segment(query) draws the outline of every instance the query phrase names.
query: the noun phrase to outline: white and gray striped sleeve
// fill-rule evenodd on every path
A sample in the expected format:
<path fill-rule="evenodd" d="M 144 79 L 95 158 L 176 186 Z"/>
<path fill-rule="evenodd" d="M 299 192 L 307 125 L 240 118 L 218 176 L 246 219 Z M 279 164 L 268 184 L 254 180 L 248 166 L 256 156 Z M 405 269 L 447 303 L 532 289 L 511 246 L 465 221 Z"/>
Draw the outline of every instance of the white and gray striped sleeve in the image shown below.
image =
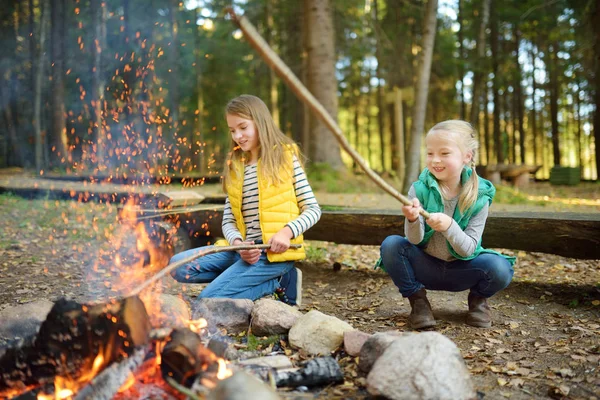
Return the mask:
<path fill-rule="evenodd" d="M 308 181 L 305 173 L 300 163 L 294 155 L 293 165 L 294 169 L 294 188 L 299 208 L 301 213 L 298 217 L 287 224 L 293 232 L 294 238 L 300 235 L 313 226 L 318 222 L 321 216 L 321 210 Z"/>
<path fill-rule="evenodd" d="M 223 213 L 222 227 L 222 231 L 225 238 L 229 243 L 231 245 L 236 238 L 243 240 L 243 238 L 237 227 L 236 219 L 232 212 L 230 202 L 227 196 Z"/>

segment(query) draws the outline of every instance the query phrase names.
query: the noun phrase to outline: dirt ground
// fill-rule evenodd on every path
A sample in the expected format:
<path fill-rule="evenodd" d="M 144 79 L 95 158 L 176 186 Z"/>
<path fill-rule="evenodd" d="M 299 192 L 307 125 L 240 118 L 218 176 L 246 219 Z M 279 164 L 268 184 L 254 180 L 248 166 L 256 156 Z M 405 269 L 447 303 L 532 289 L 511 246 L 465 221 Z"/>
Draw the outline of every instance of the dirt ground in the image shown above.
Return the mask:
<path fill-rule="evenodd" d="M 492 329 L 478 329 L 464 325 L 467 293 L 429 292 L 438 324 L 434 329 L 457 343 L 471 373 L 477 390 L 484 399 L 583 399 L 600 398 L 600 260 L 579 260 L 538 253 L 518 252 L 514 279 L 510 286 L 491 300 L 494 322 Z M 95 261 L 116 255 L 107 250 L 108 239 L 119 231 L 115 207 L 96 203 L 78 203 L 73 201 L 27 200 L 12 195 L 0 195 L 0 309 L 41 299 L 55 300 L 62 296 L 81 301 L 92 298 L 103 289 L 101 280 L 91 279 L 90 271 Z M 379 254 L 376 246 L 347 246 L 321 242 L 310 242 L 309 259 L 299 265 L 304 274 L 304 303 L 301 311 L 316 309 L 347 321 L 356 328 L 370 333 L 391 330 L 410 330 L 406 323 L 410 308 L 385 273 L 371 269 Z M 347 383 L 312 393 L 310 398 L 365 398 L 365 376 L 357 370 L 357 360 L 339 353 Z M 598 193 L 595 187 L 588 195 L 586 205 L 556 202 L 556 209 L 598 211 Z M 355 200 L 359 195 L 324 195 Z M 523 206 L 501 205 L 500 210 Z M 100 270 L 95 277 L 111 272 Z M 372 203 L 378 205 L 388 200 L 379 200 Z M 194 291 L 186 288 L 188 295 Z"/>

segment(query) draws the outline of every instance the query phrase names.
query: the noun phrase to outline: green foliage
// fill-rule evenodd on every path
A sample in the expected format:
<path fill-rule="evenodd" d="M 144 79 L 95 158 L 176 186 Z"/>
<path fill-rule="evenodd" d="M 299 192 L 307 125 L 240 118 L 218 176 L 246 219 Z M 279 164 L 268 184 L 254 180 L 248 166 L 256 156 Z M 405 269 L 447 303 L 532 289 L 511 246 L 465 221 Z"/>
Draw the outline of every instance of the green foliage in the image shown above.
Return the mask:
<path fill-rule="evenodd" d="M 307 262 L 312 263 L 319 263 L 327 261 L 327 252 L 326 248 L 315 246 L 309 245 L 311 246 L 305 246 L 305 249 L 307 258 Z"/>
<path fill-rule="evenodd" d="M 247 351 L 254 351 L 264 349 L 271 345 L 278 343 L 280 339 L 280 335 L 274 335 L 267 337 L 257 337 L 250 333 L 247 337 Z"/>
<path fill-rule="evenodd" d="M 500 185 L 496 185 L 496 194 L 494 200 L 494 202 L 502 204 L 506 204 L 541 205 L 546 205 L 546 202 L 541 201 L 529 200 L 526 194 L 519 191 L 512 187 Z"/>

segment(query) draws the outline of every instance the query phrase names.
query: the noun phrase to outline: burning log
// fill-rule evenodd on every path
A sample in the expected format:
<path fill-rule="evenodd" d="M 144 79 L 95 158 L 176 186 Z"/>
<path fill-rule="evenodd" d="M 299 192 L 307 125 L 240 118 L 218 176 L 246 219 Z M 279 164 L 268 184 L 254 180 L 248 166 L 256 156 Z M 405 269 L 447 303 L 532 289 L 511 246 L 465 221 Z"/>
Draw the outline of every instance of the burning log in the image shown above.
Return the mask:
<path fill-rule="evenodd" d="M 178 383 L 190 387 L 197 378 L 202 379 L 206 387 L 212 387 L 216 382 L 220 364 L 219 360 L 223 361 L 201 343 L 200 337 L 192 331 L 186 328 L 173 330 L 161 354 L 161 369 L 162 375 L 165 380 L 169 377 L 173 379 Z"/>
<path fill-rule="evenodd" d="M 0 396 L 6 392 L 18 393 L 26 390 L 53 382 L 56 378 L 81 387 L 101 370 L 112 362 L 132 354 L 135 348 L 149 342 L 150 323 L 144 305 L 138 297 L 129 297 L 121 300 L 112 300 L 108 304 L 84 305 L 63 298 L 56 302 L 41 327 L 37 335 L 18 348 L 9 348 L 0 359 Z"/>
<path fill-rule="evenodd" d="M 118 363 L 113 363 L 98 375 L 81 390 L 79 390 L 73 400 L 111 400 L 123 385 L 132 375 L 135 371 L 143 362 L 148 350 L 148 346 L 143 346 L 134 351 L 133 355 Z"/>

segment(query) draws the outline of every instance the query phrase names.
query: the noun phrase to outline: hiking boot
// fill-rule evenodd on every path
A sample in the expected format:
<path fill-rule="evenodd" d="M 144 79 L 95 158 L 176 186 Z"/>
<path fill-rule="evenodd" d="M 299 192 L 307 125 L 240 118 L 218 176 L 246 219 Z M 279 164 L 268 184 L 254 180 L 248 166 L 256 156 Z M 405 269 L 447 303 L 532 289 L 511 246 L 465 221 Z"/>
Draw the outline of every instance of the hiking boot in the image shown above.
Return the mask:
<path fill-rule="evenodd" d="M 427 298 L 425 289 L 422 289 L 409 297 L 408 298 L 412 309 L 409 318 L 410 325 L 414 329 L 421 329 L 431 327 L 437 325 L 433 315 L 431 306 Z"/>
<path fill-rule="evenodd" d="M 491 327 L 491 311 L 486 298 L 470 293 L 469 292 L 468 299 L 469 310 L 466 317 L 466 324 L 476 327 L 487 328 Z"/>
<path fill-rule="evenodd" d="M 277 298 L 287 304 L 301 306 L 302 298 L 302 271 L 294 267 L 280 278 L 280 287 L 276 290 L 275 294 Z"/>

